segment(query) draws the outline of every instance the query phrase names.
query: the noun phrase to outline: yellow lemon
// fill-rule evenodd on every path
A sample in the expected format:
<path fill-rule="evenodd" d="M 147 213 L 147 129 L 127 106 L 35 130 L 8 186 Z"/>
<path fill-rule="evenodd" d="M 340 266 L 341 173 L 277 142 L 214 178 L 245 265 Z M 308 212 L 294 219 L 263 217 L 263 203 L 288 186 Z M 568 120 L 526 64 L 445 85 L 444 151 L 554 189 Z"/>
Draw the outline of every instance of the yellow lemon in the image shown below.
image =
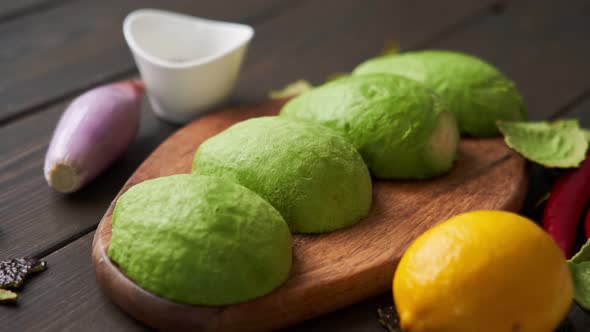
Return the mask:
<path fill-rule="evenodd" d="M 437 331 L 444 332 L 551 332 L 565 316 L 572 302 L 573 290 L 571 276 L 562 253 L 550 237 L 539 227 L 531 221 L 514 213 L 499 211 L 476 211 L 458 215 L 424 233 L 409 247 L 399 263 L 393 282 L 393 292 L 402 327 L 407 332 Z"/>

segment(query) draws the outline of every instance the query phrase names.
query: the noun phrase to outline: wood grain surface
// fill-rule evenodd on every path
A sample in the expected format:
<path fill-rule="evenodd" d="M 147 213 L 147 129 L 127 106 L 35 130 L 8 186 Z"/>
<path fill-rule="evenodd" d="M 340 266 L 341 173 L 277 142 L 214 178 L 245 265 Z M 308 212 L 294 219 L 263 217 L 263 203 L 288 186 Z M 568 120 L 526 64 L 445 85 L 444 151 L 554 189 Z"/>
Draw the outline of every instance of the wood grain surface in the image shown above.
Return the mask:
<path fill-rule="evenodd" d="M 172 331 L 187 330 L 210 331 L 262 331 L 287 326 L 378 294 L 389 288 L 396 263 L 413 239 L 432 226 L 460 212 L 483 209 L 519 210 L 526 194 L 525 161 L 506 147 L 501 139 L 468 139 L 461 142 L 458 160 L 449 174 L 427 181 L 374 181 L 374 202 L 369 216 L 352 227 L 323 235 L 294 235 L 293 252 L 294 261 L 289 280 L 284 285 L 267 295 L 249 302 L 222 307 L 203 307 L 178 304 L 153 295 L 137 286 L 108 259 L 107 252 L 111 234 L 111 216 L 115 201 L 111 205 L 100 224 L 94 237 L 93 259 L 98 281 L 102 288 L 113 301 L 134 317 L 158 329 Z M 234 108 L 208 115 L 179 130 L 158 147 L 128 180 L 120 193 L 140 182 L 157 177 L 190 172 L 194 153 L 203 141 L 235 123 L 253 117 L 276 114 L 282 105 L 283 101 L 270 101 L 255 106 Z"/>
<path fill-rule="evenodd" d="M 17 1 L 0 1 L 0 23 L 9 21 L 28 14 L 45 10 L 58 6 L 69 0 L 21 0 Z"/>
<path fill-rule="evenodd" d="M 444 36 L 474 17 L 487 14 L 494 1 L 487 0 L 479 1 L 462 0 L 444 1 L 419 0 L 407 1 L 376 0 L 362 1 L 323 0 L 308 2 L 268 21 L 258 27 L 248 56 L 245 61 L 242 79 L 238 83 L 236 98 L 243 102 L 255 102 L 265 98 L 268 91 L 302 78 L 316 84 L 323 83 L 327 78 L 335 73 L 349 72 L 360 62 L 380 54 L 386 45 L 394 44 L 405 50 L 427 46 L 434 39 Z"/>
<path fill-rule="evenodd" d="M 88 331 L 129 332 L 146 331 L 145 327 L 139 324 L 110 302 L 99 288 L 95 280 L 95 274 L 90 260 L 93 231 L 74 243 L 65 247 L 45 257 L 48 265 L 48 270 L 42 273 L 28 278 L 23 288 L 19 290 L 19 297 L 18 304 L 9 306 L 5 305 L 0 306 L 1 325 L 0 332 L 20 332 L 59 331 L 84 332 Z M 53 300 L 53 304 L 48 303 Z"/>
<path fill-rule="evenodd" d="M 538 119 L 553 116 L 569 117 L 574 115 L 588 121 L 589 104 L 588 61 L 590 54 L 586 36 L 590 28 L 587 0 L 558 1 L 548 0 L 471 1 L 389 0 L 249 1 L 237 0 L 203 1 L 150 1 L 124 0 L 97 2 L 85 0 L 26 0 L 0 2 L 0 39 L 4 46 L 0 53 L 0 97 L 2 104 L 0 117 L 0 258 L 23 256 L 47 257 L 51 269 L 32 280 L 21 290 L 20 306 L 0 306 L 1 330 L 14 331 L 119 331 L 144 330 L 137 322 L 122 314 L 99 292 L 90 266 L 89 247 L 93 231 L 112 198 L 138 165 L 174 128 L 155 119 L 145 103 L 140 136 L 128 155 L 81 192 L 70 196 L 57 195 L 46 187 L 41 170 L 46 147 L 55 123 L 70 97 L 97 83 L 134 75 L 129 53 L 122 41 L 116 18 L 125 14 L 116 7 L 131 9 L 140 6 L 167 7 L 213 18 L 237 20 L 253 24 L 257 33 L 249 53 L 232 103 L 260 100 L 268 90 L 303 77 L 317 84 L 332 73 L 348 70 L 368 56 L 378 53 L 387 41 L 396 41 L 403 50 L 422 48 L 446 48 L 472 52 L 492 62 L 514 79 L 525 95 L 531 117 Z M 300 324 L 288 331 L 382 331 L 375 317 L 376 301 L 369 300 Z M 527 204 L 521 212 L 537 221 L 544 208 L 536 204 L 551 186 L 556 173 L 532 166 L 530 176 Z M 588 331 L 590 316 L 575 305 L 569 315 L 578 332 Z M 109 8 L 95 10 L 101 4 Z"/>
<path fill-rule="evenodd" d="M 507 2 L 506 6 L 497 12 L 472 22 L 470 26 L 438 40 L 429 46 L 433 48 L 442 48 L 459 50 L 480 56 L 497 66 L 509 77 L 516 82 L 518 89 L 523 93 L 531 119 L 545 119 L 567 107 L 571 102 L 582 97 L 590 97 L 590 66 L 586 63 L 590 56 L 590 43 L 580 41 L 586 40 L 590 29 L 590 3 L 586 0 L 570 0 L 565 6 L 563 2 L 547 0 L 521 0 Z"/>
<path fill-rule="evenodd" d="M 295 79 L 306 78 L 319 82 L 333 72 L 349 70 L 367 57 L 379 53 L 387 41 L 398 38 L 406 45 L 413 45 L 437 35 L 443 30 L 486 8 L 491 1 L 454 0 L 435 8 L 440 12 L 445 12 L 448 16 L 426 15 L 420 9 L 428 6 L 428 1 L 371 0 L 365 3 L 355 0 L 289 1 L 292 6 L 282 11 L 275 11 L 272 17 L 259 17 L 269 11 L 256 6 L 240 14 L 249 15 L 247 21 L 254 21 L 256 32 L 235 92 L 230 103 L 241 104 L 266 98 L 267 92 Z M 63 110 L 71 99 L 66 99 L 0 128 L 0 161 L 0 212 L 3 216 L 3 228 L 12 230 L 1 234 L 0 251 L 9 256 L 33 256 L 41 257 L 95 229 L 112 198 L 137 167 L 162 140 L 174 131 L 174 127 L 155 119 L 149 104 L 144 102 L 139 137 L 128 153 L 104 174 L 80 192 L 67 196 L 52 192 L 47 186 L 42 173 L 43 159 L 53 130 Z M 64 70 L 71 75 L 83 75 L 70 83 L 78 86 L 89 84 L 93 77 L 102 77 L 112 58 L 99 56 L 87 59 L 73 59 L 84 63 L 86 73 L 78 72 L 78 65 L 66 64 L 59 54 L 55 56 L 61 68 L 55 72 L 32 72 L 28 75 L 47 75 L 46 79 L 30 78 L 34 84 L 42 84 L 33 89 L 19 90 L 18 100 L 29 102 L 63 86 Z M 29 16 L 11 23 L 10 38 L 16 38 L 18 29 L 25 29 L 21 32 L 23 49 L 39 49 L 33 53 L 23 54 L 23 60 L 30 56 L 30 63 L 49 61 L 42 44 L 30 41 L 25 31 L 35 21 L 53 27 L 46 34 L 60 34 L 53 30 L 54 21 L 75 9 L 58 8 L 62 16 L 40 13 L 34 21 Z M 240 13 L 223 11 L 231 0 L 225 0 L 209 4 L 200 11 L 202 3 L 191 2 L 195 7 L 188 12 L 219 17 L 239 17 Z M 119 30 L 87 32 L 99 40 L 112 38 L 119 40 Z M 346 35 L 353 32 L 351 25 L 372 37 L 365 39 L 356 39 L 353 49 Z M 413 20 L 421 25 L 419 30 L 407 29 L 395 22 L 402 21 L 408 24 Z M 130 58 L 128 50 L 117 42 L 114 53 Z M 321 54 L 338 54 L 335 60 L 326 58 Z M 64 30 L 77 28 L 76 24 L 61 26 Z M 132 2 L 124 6 L 139 5 L 137 0 L 124 0 Z M 285 36 L 289 36 L 289 43 L 281 43 Z M 37 67 L 25 65 L 19 71 Z M 170 1 L 169 6 L 178 6 L 177 1 Z M 105 9 L 99 16 L 112 14 Z M 303 26 L 297 22 L 311 20 Z M 6 76 L 18 76 L 15 71 Z M 307 54 L 314 52 L 315 60 Z M 90 11 L 84 11 L 79 15 L 87 15 Z M 4 99 L 7 107 L 11 99 Z M 0 83 L 0 100 L 3 87 Z M 336 5 L 340 10 L 332 11 Z M 412 9 L 406 12 L 404 6 Z M 326 30 L 317 36 L 319 30 Z"/>
<path fill-rule="evenodd" d="M 208 18 L 244 22 L 254 24 L 269 11 L 286 5 L 287 0 L 241 0 L 192 1 L 120 0 L 78 0 L 68 4 L 15 19 L 0 26 L 0 40 L 11 47 L 0 52 L 0 72 L 6 77 L 11 77 L 10 84 L 0 84 L 0 97 L 3 106 L 0 110 L 0 123 L 29 112 L 35 111 L 44 104 L 107 80 L 113 80 L 136 71 L 134 63 L 122 34 L 122 22 L 127 13 L 138 8 L 148 7 L 176 11 Z M 296 4 L 299 0 L 289 1 L 291 5 Z"/>

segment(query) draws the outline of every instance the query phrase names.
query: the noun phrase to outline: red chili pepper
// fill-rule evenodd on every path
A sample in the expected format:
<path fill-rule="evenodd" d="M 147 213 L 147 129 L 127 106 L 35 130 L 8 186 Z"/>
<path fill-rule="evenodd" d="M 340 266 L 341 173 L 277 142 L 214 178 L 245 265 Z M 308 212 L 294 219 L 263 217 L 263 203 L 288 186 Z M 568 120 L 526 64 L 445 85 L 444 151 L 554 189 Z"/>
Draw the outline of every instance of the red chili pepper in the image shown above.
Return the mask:
<path fill-rule="evenodd" d="M 552 237 L 565 254 L 567 258 L 571 257 L 576 234 L 577 226 L 581 219 L 586 204 L 590 198 L 590 158 L 587 158 L 579 168 L 567 171 L 558 178 L 552 189 L 548 202 L 544 211 L 543 222 L 543 227 Z M 588 217 L 586 220 L 586 226 L 590 227 Z M 588 227 L 585 231 L 588 233 Z"/>
<path fill-rule="evenodd" d="M 590 210 L 588 210 L 588 211 L 585 218 L 584 225 L 585 232 L 586 238 L 586 240 L 590 239 Z"/>

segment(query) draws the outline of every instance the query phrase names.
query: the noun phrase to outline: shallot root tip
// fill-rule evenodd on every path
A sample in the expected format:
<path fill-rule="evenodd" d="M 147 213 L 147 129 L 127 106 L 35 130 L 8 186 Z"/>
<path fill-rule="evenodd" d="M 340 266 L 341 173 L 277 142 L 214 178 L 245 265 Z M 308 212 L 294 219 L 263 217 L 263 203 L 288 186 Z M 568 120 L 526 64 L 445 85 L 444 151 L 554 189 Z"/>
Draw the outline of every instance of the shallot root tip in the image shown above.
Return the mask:
<path fill-rule="evenodd" d="M 70 193 L 75 191 L 80 188 L 82 180 L 82 176 L 72 167 L 68 165 L 60 163 L 56 163 L 46 174 L 46 179 L 50 187 L 59 192 L 64 193 Z"/>

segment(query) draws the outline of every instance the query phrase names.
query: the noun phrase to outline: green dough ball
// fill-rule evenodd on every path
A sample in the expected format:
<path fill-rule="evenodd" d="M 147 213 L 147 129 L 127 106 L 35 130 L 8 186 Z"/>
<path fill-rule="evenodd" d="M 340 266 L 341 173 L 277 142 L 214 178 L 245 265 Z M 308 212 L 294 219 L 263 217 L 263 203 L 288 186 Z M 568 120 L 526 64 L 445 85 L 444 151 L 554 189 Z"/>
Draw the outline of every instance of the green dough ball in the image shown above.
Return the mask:
<path fill-rule="evenodd" d="M 525 105 L 521 96 L 512 82 L 493 66 L 473 56 L 449 51 L 421 51 L 381 57 L 369 60 L 358 66 L 352 74 L 389 73 L 404 76 L 419 81 L 439 94 L 447 104 L 456 117 L 460 131 L 469 135 L 481 137 L 497 136 L 499 132 L 496 126 L 496 121 L 501 120 L 512 121 L 523 120 L 527 118 Z"/>
<path fill-rule="evenodd" d="M 112 235 L 108 253 L 111 258 L 129 278 L 145 289 L 157 295 L 174 301 L 198 305 L 216 306 L 236 303 L 254 299 L 271 291 L 283 283 L 288 277 L 291 265 L 291 237 L 287 224 L 278 212 L 267 202 L 247 188 L 223 179 L 185 174 L 159 178 L 143 182 L 132 187 L 119 198 L 114 209 Z"/>
<path fill-rule="evenodd" d="M 403 77 L 389 74 L 373 74 L 343 78 L 316 88 L 297 97 L 286 104 L 280 114 L 285 117 L 297 118 L 320 123 L 338 131 L 344 136 L 358 149 L 374 176 L 387 179 L 405 179 L 426 178 L 442 174 L 450 169 L 455 158 L 458 144 L 459 135 L 454 118 L 450 112 L 446 111 L 436 96 L 419 83 Z"/>
<path fill-rule="evenodd" d="M 209 139 L 200 146 L 194 158 L 193 172 L 202 175 L 213 175 L 233 180 L 254 191 L 271 203 L 283 216 L 293 232 L 306 233 L 317 233 L 331 231 L 351 225 L 367 215 L 371 205 L 372 194 L 370 174 L 360 155 L 345 139 L 328 128 L 310 123 L 278 117 L 262 117 L 248 120 L 237 124 Z"/>

